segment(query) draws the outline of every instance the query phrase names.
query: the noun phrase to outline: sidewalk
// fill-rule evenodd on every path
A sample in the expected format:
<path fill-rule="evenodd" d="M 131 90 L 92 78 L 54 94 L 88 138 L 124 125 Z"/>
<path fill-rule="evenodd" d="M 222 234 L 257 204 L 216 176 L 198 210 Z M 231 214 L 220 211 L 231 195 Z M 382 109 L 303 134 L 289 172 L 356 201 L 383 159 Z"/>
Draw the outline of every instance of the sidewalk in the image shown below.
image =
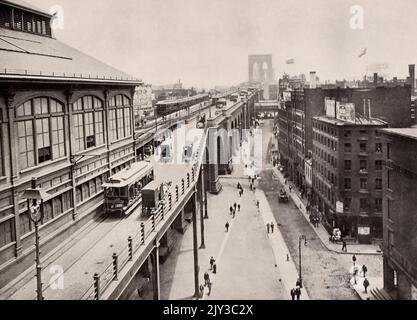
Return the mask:
<path fill-rule="evenodd" d="M 352 289 L 354 289 L 359 296 L 362 300 L 377 300 L 370 291 L 374 290 L 378 290 L 383 287 L 383 279 L 380 277 L 371 277 L 367 276 L 366 278 L 368 279 L 369 285 L 367 289 L 367 293 L 365 293 L 365 289 L 363 284 L 365 279 L 362 272 L 360 271 L 356 277 L 356 284 L 353 275 L 353 264 L 350 268 L 350 273 L 352 274 L 352 278 L 350 280 L 350 285 Z M 361 263 L 356 263 L 357 267 L 359 267 L 359 271 L 361 268 Z"/>
<path fill-rule="evenodd" d="M 343 245 L 331 243 L 329 240 L 330 235 L 321 223 L 318 228 L 316 228 L 311 225 L 317 235 L 320 239 L 324 246 L 329 250 L 340 254 L 357 255 L 382 255 L 379 246 L 375 245 L 355 244 L 348 244 L 347 246 L 348 252 L 341 251 Z M 274 176 L 283 186 L 286 191 L 290 196 L 294 203 L 298 208 L 308 222 L 310 223 L 309 215 L 306 210 L 307 203 L 306 199 L 301 200 L 299 196 L 299 191 L 294 185 L 291 193 L 289 190 L 289 185 L 285 185 L 285 179 L 281 172 L 277 168 L 273 168 Z"/>
<path fill-rule="evenodd" d="M 255 192 L 257 198 L 260 203 L 260 207 L 259 210 L 265 225 L 269 223 L 273 222 L 276 227 L 274 229 L 274 233 L 268 234 L 269 239 L 273 250 L 278 269 L 279 269 L 281 274 L 284 275 L 282 281 L 289 295 L 291 289 L 296 288 L 296 283 L 299 278 L 299 275 L 294 262 L 292 259 L 283 237 L 278 227 L 278 224 L 272 212 L 264 192 L 257 189 Z M 302 288 L 301 300 L 310 300 L 309 296 L 305 288 Z M 266 233 L 266 226 L 265 231 Z"/>

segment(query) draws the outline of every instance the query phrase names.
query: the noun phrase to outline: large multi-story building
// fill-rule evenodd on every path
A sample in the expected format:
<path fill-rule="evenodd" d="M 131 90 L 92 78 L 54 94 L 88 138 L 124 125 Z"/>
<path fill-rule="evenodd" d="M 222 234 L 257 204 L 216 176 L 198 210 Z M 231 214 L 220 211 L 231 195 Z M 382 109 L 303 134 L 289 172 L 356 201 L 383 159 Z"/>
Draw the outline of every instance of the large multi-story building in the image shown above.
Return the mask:
<path fill-rule="evenodd" d="M 313 202 L 318 208 L 319 212 L 323 213 L 324 225 L 328 227 L 329 231 L 333 228 L 340 228 L 345 237 L 357 238 L 361 242 L 370 242 L 372 238 L 382 239 L 382 142 L 381 135 L 378 130 L 387 126 L 387 123 L 380 120 L 367 118 L 360 115 L 353 115 L 353 119 L 348 121 L 329 116 L 313 117 L 313 187 L 314 193 Z"/>
<path fill-rule="evenodd" d="M 155 97 L 153 93 L 151 85 L 147 84 L 148 85 L 142 85 L 137 87 L 134 94 L 133 103 L 134 115 L 135 127 L 138 128 L 142 126 L 144 119 L 154 117 L 154 105 Z"/>
<path fill-rule="evenodd" d="M 303 80 L 293 84 L 288 77 L 280 82 L 280 105 L 278 123 L 279 130 L 278 141 L 280 156 L 280 161 L 288 178 L 294 182 L 310 200 L 312 194 L 310 184 L 306 179 L 306 171 L 317 147 L 313 143 L 313 118 L 326 115 L 326 101 L 333 101 L 334 105 L 330 117 L 336 118 L 336 103 L 348 103 L 353 106 L 355 117 L 358 117 L 357 125 L 352 127 L 352 133 L 366 131 L 369 135 L 368 139 L 372 140 L 373 130 L 361 130 L 360 126 L 383 126 L 384 124 L 397 127 L 409 127 L 413 122 L 410 116 L 411 97 L 410 86 L 406 83 L 395 86 L 385 86 L 381 84 L 366 88 L 336 88 L 324 87 L 315 88 L 318 79 L 313 71 L 312 79 L 308 85 Z M 326 199 L 331 200 L 327 203 L 317 192 L 315 198 L 320 205 L 320 211 L 328 216 L 331 225 L 329 229 L 333 226 L 333 220 L 337 226 L 342 219 L 336 220 L 329 213 L 335 212 L 337 200 L 332 201 L 332 197 Z M 343 222 L 341 225 L 347 234 L 357 237 L 357 223 Z M 373 223 L 372 237 L 381 238 L 382 234 L 381 223 Z M 354 192 L 353 205 L 354 215 L 358 215 L 360 209 L 356 202 L 361 200 Z M 343 167 L 337 167 L 333 173 L 339 175 Z M 316 176 L 316 167 L 314 162 L 312 176 Z M 333 183 L 327 178 L 329 189 Z M 337 125 L 333 124 L 335 133 Z M 363 123 L 364 119 L 368 119 L 367 123 Z M 360 228 L 361 232 L 368 229 Z M 337 158 L 344 162 L 342 157 Z M 313 180 L 313 189 L 316 187 Z M 382 221 L 380 216 L 378 221 Z"/>
<path fill-rule="evenodd" d="M 417 128 L 388 129 L 383 129 L 383 135 L 387 143 L 384 151 L 386 164 L 383 171 L 384 190 L 383 211 L 384 248 L 383 252 L 384 274 L 384 288 L 394 299 L 407 300 L 417 300 L 417 216 L 415 212 L 417 204 Z"/>
<path fill-rule="evenodd" d="M 24 191 L 31 187 L 31 179 L 37 179 L 37 185 L 49 194 L 44 203 L 44 216 L 40 230 L 42 252 L 46 253 L 96 216 L 102 214 L 101 208 L 104 201 L 102 184 L 109 177 L 135 161 L 133 113 L 132 101 L 136 86 L 143 83 L 53 38 L 50 26 L 51 15 L 9 0 L 0 2 L 0 40 L 0 78 L 0 275 L 0 288 L 8 280 L 14 277 L 34 262 L 34 226 L 29 217 L 27 203 L 23 196 Z"/>

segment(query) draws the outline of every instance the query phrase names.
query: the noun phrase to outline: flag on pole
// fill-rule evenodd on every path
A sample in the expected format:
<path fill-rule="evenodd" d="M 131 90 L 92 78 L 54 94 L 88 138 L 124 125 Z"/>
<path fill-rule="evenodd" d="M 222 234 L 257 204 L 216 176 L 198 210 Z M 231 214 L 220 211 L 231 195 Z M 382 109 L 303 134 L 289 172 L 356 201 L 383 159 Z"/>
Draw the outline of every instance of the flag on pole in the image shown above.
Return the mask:
<path fill-rule="evenodd" d="M 360 58 L 366 55 L 367 53 L 367 48 L 365 48 L 360 54 L 358 58 Z"/>
<path fill-rule="evenodd" d="M 290 60 L 286 60 L 286 64 L 291 65 L 289 64 L 294 64 L 295 62 L 295 60 L 293 59 L 288 59 Z"/>

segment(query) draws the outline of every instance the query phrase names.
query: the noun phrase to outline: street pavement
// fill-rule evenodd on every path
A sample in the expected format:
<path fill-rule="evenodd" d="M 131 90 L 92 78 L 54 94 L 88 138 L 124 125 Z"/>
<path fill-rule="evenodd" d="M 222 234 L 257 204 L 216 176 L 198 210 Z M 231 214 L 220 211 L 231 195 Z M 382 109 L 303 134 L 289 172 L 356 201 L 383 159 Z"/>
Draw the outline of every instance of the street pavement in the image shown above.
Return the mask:
<path fill-rule="evenodd" d="M 206 249 L 199 249 L 200 283 L 204 283 L 203 276 L 206 271 L 210 273 L 210 279 L 213 284 L 210 296 L 205 292 L 203 299 L 212 300 L 282 300 L 288 299 L 289 295 L 280 279 L 282 279 L 279 268 L 275 267 L 276 263 L 263 221 L 257 210 L 255 196 L 249 189 L 249 184 L 246 179 L 222 179 L 223 191 L 218 195 L 208 195 L 208 205 L 209 219 L 205 220 L 205 241 Z M 194 292 L 192 234 L 192 228 L 189 227 L 166 262 L 161 267 L 161 299 L 176 300 L 191 299 Z M 234 220 L 229 212 L 229 207 L 235 202 L 241 204 L 241 212 L 237 212 Z M 210 270 L 209 260 L 212 255 L 216 259 L 217 271 L 215 276 Z M 239 181 L 245 190 L 241 199 L 238 194 L 237 185 Z M 241 176 L 243 168 L 236 168 L 236 175 Z M 225 229 L 227 220 L 231 224 L 228 234 Z"/>
<path fill-rule="evenodd" d="M 264 158 L 264 168 L 258 188 L 264 191 L 274 215 L 279 224 L 279 228 L 290 251 L 290 255 L 295 261 L 298 269 L 299 265 L 298 256 L 299 236 L 304 235 L 307 237 L 307 246 L 302 248 L 302 268 L 303 282 L 311 299 L 320 300 L 356 300 L 361 299 L 350 284 L 352 260 L 352 255 L 348 254 L 341 254 L 328 250 L 316 232 L 313 227 L 300 211 L 299 204 L 296 206 L 292 200 L 289 204 L 278 203 L 278 192 L 283 186 L 272 169 L 272 165 L 268 163 L 270 159 Z M 368 269 L 369 280 L 374 277 L 379 278 L 382 276 L 382 257 L 379 255 L 361 255 L 357 257 L 357 264 L 361 266 L 366 263 Z M 263 144 L 266 149 L 270 140 L 273 135 L 272 130 L 273 124 L 267 121 L 263 127 Z M 373 281 L 370 280 L 372 286 Z"/>
<path fill-rule="evenodd" d="M 322 224 L 319 224 L 319 226 L 314 228 L 313 229 L 326 247 L 329 250 L 342 254 L 354 255 L 382 255 L 379 245 L 371 244 L 355 244 L 349 243 L 347 246 L 347 252 L 342 251 L 342 244 L 331 243 L 329 240 L 329 234 Z M 285 185 L 285 179 L 282 173 L 277 168 L 273 168 L 273 175 L 280 183 L 295 204 L 308 222 L 309 222 L 309 216 L 306 209 L 308 203 L 306 199 L 301 199 L 299 190 L 292 183 Z M 290 184 L 292 187 L 292 191 L 289 190 Z"/>

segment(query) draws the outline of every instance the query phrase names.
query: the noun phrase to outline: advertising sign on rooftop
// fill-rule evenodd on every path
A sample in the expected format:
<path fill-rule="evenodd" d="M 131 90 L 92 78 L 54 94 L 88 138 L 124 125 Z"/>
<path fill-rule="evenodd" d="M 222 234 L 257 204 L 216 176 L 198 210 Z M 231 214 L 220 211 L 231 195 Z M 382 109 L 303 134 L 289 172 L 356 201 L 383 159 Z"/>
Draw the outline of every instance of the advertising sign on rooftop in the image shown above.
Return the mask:
<path fill-rule="evenodd" d="M 352 103 L 347 103 L 337 102 L 336 105 L 336 118 L 339 120 L 355 123 L 355 105 Z"/>

